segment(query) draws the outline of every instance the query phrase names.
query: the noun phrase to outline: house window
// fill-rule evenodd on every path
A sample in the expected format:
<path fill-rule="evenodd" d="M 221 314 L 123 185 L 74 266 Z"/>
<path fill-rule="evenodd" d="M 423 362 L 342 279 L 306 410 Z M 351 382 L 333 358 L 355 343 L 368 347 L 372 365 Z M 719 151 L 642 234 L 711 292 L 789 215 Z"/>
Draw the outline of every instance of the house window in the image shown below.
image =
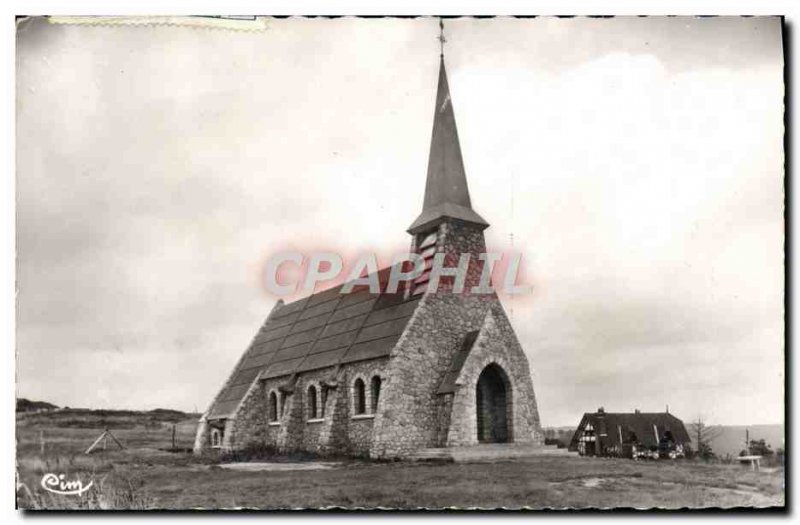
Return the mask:
<path fill-rule="evenodd" d="M 590 423 L 585 426 L 580 440 L 586 442 L 595 442 L 596 438 L 595 432 L 593 427 Z"/>
<path fill-rule="evenodd" d="M 217 428 L 212 428 L 210 436 L 211 440 L 211 448 L 221 448 L 222 444 L 222 431 Z"/>
<path fill-rule="evenodd" d="M 308 404 L 307 408 L 308 412 L 307 419 L 316 419 L 318 416 L 318 407 L 317 390 L 315 386 L 311 385 L 308 389 Z"/>
<path fill-rule="evenodd" d="M 279 418 L 278 407 L 278 401 L 276 393 L 274 392 L 270 392 L 268 405 L 269 411 L 269 422 L 277 422 Z"/>
<path fill-rule="evenodd" d="M 362 415 L 366 413 L 366 394 L 365 383 L 361 378 L 357 378 L 354 383 L 354 390 L 353 394 L 354 398 L 354 411 L 355 415 Z"/>
<path fill-rule="evenodd" d="M 378 403 L 380 394 L 381 384 L 381 378 L 377 375 L 372 377 L 370 384 L 371 398 L 371 412 L 374 414 L 377 410 Z"/>

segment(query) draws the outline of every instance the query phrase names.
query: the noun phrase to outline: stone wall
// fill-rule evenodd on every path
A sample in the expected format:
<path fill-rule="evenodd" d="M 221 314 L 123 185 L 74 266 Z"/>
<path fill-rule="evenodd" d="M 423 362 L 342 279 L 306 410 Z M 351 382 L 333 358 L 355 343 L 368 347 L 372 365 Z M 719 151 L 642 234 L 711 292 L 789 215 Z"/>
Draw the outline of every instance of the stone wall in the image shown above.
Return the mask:
<path fill-rule="evenodd" d="M 369 454 L 373 438 L 374 418 L 382 410 L 384 395 L 387 386 L 391 381 L 386 374 L 387 358 L 349 364 L 342 367 L 338 387 L 335 392 L 337 397 L 337 411 L 333 422 L 336 427 L 338 438 L 335 442 L 334 448 L 336 452 L 353 455 L 365 456 Z M 362 415 L 355 414 L 354 385 L 356 378 L 362 379 L 365 384 L 365 403 L 366 413 Z M 370 379 L 376 375 L 382 378 L 377 410 L 372 411 L 372 392 L 370 388 Z"/>
<path fill-rule="evenodd" d="M 333 368 L 327 368 L 298 375 L 291 387 L 291 393 L 281 392 L 280 387 L 286 386 L 290 376 L 275 378 L 263 382 L 267 392 L 274 392 L 278 399 L 278 421 L 269 423 L 266 443 L 283 451 L 304 450 L 317 452 L 323 447 L 320 438 L 323 433 L 324 420 L 317 422 L 315 418 L 310 417 L 308 406 L 308 388 L 313 385 L 317 390 L 317 397 L 318 409 L 321 408 L 321 382 L 332 375 Z M 267 394 L 263 408 L 265 414 L 269 413 L 269 397 Z"/>
<path fill-rule="evenodd" d="M 528 361 L 499 302 L 499 300 L 487 313 L 479 334 L 457 378 L 447 446 L 460 446 L 478 444 L 476 402 L 476 388 L 479 376 L 484 369 L 491 364 L 497 364 L 505 373 L 510 384 L 510 391 L 506 392 L 508 412 L 509 441 L 517 443 L 542 443 L 543 439 Z"/>
<path fill-rule="evenodd" d="M 228 451 L 243 448 L 249 444 L 264 442 L 266 435 L 267 415 L 264 409 L 266 405 L 266 396 L 264 386 L 256 380 L 249 388 L 247 393 L 240 403 L 235 415 L 227 420 L 223 441 L 223 450 Z"/>
<path fill-rule="evenodd" d="M 447 418 L 440 414 L 440 406 L 443 401 L 437 390 L 456 353 L 460 350 L 465 335 L 470 331 L 478 329 L 490 301 L 488 297 L 469 296 L 446 294 L 431 294 L 423 298 L 392 353 L 386 375 L 388 379 L 383 400 L 385 409 L 379 411 L 376 421 L 376 437 L 371 453 L 373 457 L 401 457 L 418 449 L 440 445 L 441 425 L 446 424 Z"/>
<path fill-rule="evenodd" d="M 473 261 L 467 273 L 465 293 L 451 294 L 452 279 L 442 281 L 437 289 L 426 293 L 390 356 L 386 375 L 391 382 L 385 390 L 385 407 L 375 419 L 375 437 L 371 452 L 372 457 L 402 457 L 420 448 L 477 444 L 477 430 L 475 407 L 475 384 L 481 369 L 473 376 L 473 365 L 465 366 L 467 373 L 461 381 L 471 381 L 468 386 L 460 388 L 453 397 L 437 394 L 437 390 L 468 332 L 482 328 L 490 311 L 495 310 L 500 320 L 493 321 L 491 336 L 488 331 L 483 339 L 497 336 L 495 341 L 482 343 L 481 357 L 497 357 L 505 363 L 504 369 L 514 383 L 507 401 L 513 408 L 509 424 L 514 442 L 536 442 L 541 439 L 537 412 L 528 362 L 495 294 L 470 293 L 471 288 L 479 283 L 483 265 L 476 262 L 480 253 L 485 253 L 485 242 L 481 231 L 458 221 L 444 221 L 438 229 L 437 251 L 446 253 L 445 266 L 455 267 L 460 253 L 470 253 Z M 412 245 L 412 249 L 424 234 L 417 237 Z"/>
<path fill-rule="evenodd" d="M 375 438 L 371 451 L 372 457 L 402 457 L 420 448 L 440 446 L 449 418 L 442 412 L 448 401 L 436 392 L 445 374 L 451 365 L 454 355 L 459 351 L 467 332 L 479 329 L 488 310 L 497 300 L 493 294 L 475 294 L 467 292 L 479 283 L 482 266 L 477 256 L 486 251 L 482 231 L 457 221 L 446 221 L 439 226 L 436 250 L 445 254 L 445 266 L 456 267 L 460 253 L 471 253 L 472 261 L 468 270 L 465 289 L 467 293 L 454 294 L 450 292 L 453 282 L 453 278 L 441 280 L 436 291 L 426 292 L 391 355 L 386 375 L 390 382 L 385 389 L 385 409 L 379 412 L 375 422 Z M 418 239 L 423 238 L 423 233 L 411 244 L 414 251 Z"/>
<path fill-rule="evenodd" d="M 240 404 L 235 415 L 227 420 L 223 446 L 224 450 L 240 449 L 252 444 L 265 444 L 283 451 L 303 450 L 321 453 L 331 453 L 355 455 L 368 455 L 372 439 L 373 422 L 375 414 L 372 410 L 372 392 L 369 387 L 371 378 L 376 375 L 382 378 L 381 392 L 388 381 L 384 374 L 386 358 L 343 365 L 336 376 L 336 388 L 322 390 L 324 382 L 332 379 L 335 369 L 329 368 L 298 375 L 292 385 L 287 385 L 288 376 L 263 381 L 255 380 Z M 366 387 L 366 414 L 356 416 L 353 411 L 353 385 L 356 378 L 362 378 Z M 309 388 L 312 384 L 317 390 L 318 415 L 323 412 L 325 417 L 311 417 L 309 410 Z M 269 421 L 269 399 L 272 392 L 278 397 L 278 421 Z M 280 386 L 291 386 L 291 393 L 281 393 Z"/>

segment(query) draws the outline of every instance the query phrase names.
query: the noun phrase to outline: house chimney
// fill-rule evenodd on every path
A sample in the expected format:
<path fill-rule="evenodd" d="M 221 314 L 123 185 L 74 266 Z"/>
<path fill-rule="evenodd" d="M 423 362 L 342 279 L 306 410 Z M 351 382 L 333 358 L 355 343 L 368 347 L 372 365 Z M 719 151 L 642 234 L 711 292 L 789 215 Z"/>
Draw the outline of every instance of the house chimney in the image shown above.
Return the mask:
<path fill-rule="evenodd" d="M 604 406 L 603 408 L 602 406 L 598 408 L 597 411 L 599 414 L 603 414 L 605 413 Z"/>
<path fill-rule="evenodd" d="M 636 408 L 635 410 L 635 414 L 639 414 L 641 413 L 640 409 Z"/>

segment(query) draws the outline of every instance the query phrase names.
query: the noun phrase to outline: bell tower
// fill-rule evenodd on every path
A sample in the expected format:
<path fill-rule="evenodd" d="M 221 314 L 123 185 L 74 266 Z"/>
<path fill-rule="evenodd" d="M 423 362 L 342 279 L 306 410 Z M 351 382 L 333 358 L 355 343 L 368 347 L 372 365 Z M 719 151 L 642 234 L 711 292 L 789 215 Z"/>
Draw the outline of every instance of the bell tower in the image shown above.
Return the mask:
<path fill-rule="evenodd" d="M 458 136 L 454 110 L 442 51 L 440 55 L 440 64 L 424 199 L 421 213 L 407 230 L 412 236 L 411 251 L 422 255 L 425 262 L 425 272 L 414 281 L 411 293 L 422 293 L 427 287 L 435 253 L 445 253 L 445 267 L 457 267 L 462 254 L 471 254 L 466 284 L 466 290 L 478 284 L 483 264 L 477 257 L 486 250 L 483 232 L 490 225 L 472 207 Z M 443 30 L 439 40 L 444 42 Z"/>

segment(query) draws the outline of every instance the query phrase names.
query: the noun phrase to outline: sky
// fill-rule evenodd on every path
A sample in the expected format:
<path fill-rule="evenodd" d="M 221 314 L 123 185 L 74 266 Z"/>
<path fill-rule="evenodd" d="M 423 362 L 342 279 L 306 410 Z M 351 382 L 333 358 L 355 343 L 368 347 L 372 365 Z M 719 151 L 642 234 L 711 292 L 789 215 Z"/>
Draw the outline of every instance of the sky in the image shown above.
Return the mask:
<path fill-rule="evenodd" d="M 280 250 L 392 253 L 408 248 L 407 228 L 421 210 L 439 61 L 438 19 L 269 20 L 263 32 L 245 32 L 194 28 L 54 25 L 38 18 L 20 25 L 17 40 L 17 394 L 66 406 L 148 409 L 159 407 L 204 411 L 276 301 L 262 286 L 265 261 Z M 783 64 L 779 18 L 447 19 L 445 58 L 473 208 L 492 225 L 486 232 L 488 250 L 521 252 L 524 279 L 534 293 L 503 300 L 529 360 L 543 426 L 576 425 L 582 413 L 603 406 L 609 411 L 670 411 L 688 422 L 699 416 L 714 424 L 783 423 Z"/>

